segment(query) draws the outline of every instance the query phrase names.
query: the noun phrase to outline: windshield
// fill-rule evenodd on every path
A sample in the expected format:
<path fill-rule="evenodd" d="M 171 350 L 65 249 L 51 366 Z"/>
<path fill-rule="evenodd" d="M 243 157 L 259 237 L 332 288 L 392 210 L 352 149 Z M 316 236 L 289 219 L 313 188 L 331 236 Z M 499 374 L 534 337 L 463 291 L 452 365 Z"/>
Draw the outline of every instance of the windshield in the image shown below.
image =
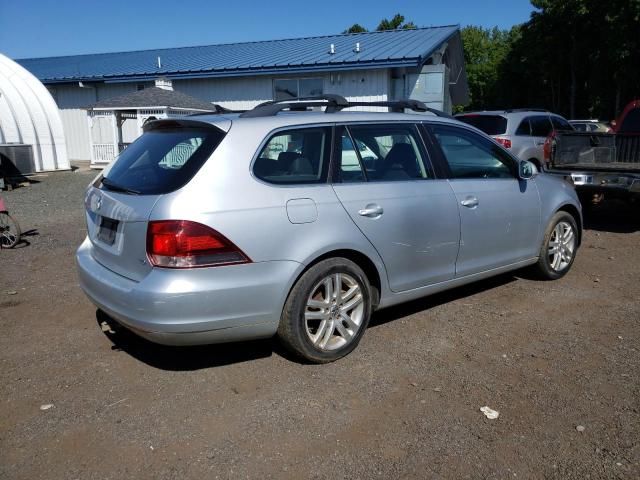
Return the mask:
<path fill-rule="evenodd" d="M 223 132 L 215 128 L 163 128 L 146 132 L 123 151 L 105 173 L 102 183 L 102 188 L 133 194 L 163 194 L 179 189 L 190 180 L 211 155 L 224 136 Z"/>
<path fill-rule="evenodd" d="M 507 118 L 497 115 L 461 115 L 456 117 L 456 119 L 473 126 L 479 129 L 488 135 L 500 135 L 506 133 L 507 125 Z"/>

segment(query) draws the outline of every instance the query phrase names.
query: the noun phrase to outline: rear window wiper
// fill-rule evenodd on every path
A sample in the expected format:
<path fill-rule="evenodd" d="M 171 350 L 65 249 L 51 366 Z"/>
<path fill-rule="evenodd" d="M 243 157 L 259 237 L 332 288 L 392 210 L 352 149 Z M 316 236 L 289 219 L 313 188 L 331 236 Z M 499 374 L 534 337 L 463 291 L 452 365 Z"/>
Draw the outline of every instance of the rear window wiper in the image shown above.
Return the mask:
<path fill-rule="evenodd" d="M 101 183 L 105 186 L 112 191 L 117 191 L 137 195 L 141 194 L 141 192 L 133 189 L 116 184 L 106 177 L 102 177 Z"/>

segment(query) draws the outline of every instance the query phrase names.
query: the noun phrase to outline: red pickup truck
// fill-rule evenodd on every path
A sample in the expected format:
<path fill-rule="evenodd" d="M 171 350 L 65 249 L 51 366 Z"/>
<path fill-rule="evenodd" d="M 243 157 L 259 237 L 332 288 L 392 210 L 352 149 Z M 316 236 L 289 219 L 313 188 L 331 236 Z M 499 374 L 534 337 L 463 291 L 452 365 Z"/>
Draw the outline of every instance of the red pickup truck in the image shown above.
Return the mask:
<path fill-rule="evenodd" d="M 640 100 L 634 100 L 628 104 L 616 122 L 612 133 L 580 132 L 554 132 L 547 140 L 545 147 L 545 168 L 549 173 L 570 174 L 584 205 L 593 198 L 594 194 L 610 198 L 615 197 L 635 200 L 640 198 Z"/>

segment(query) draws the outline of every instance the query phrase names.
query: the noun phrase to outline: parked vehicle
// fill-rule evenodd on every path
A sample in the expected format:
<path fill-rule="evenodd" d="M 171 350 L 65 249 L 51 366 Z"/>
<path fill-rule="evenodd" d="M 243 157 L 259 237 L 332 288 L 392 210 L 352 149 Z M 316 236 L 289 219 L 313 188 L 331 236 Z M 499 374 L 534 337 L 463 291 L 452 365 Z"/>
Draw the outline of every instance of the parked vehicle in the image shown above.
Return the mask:
<path fill-rule="evenodd" d="M 146 125 L 145 132 L 87 189 L 85 200 L 88 236 L 77 252 L 80 284 L 91 301 L 127 328 L 154 342 L 175 345 L 199 344 L 278 336 L 286 347 L 306 360 L 320 363 L 336 360 L 354 349 L 363 335 L 373 311 L 518 268 L 532 266 L 545 279 L 558 279 L 569 271 L 580 243 L 582 223 L 580 205 L 572 185 L 555 176 L 537 175 L 531 162 L 519 160 L 478 130 L 414 101 L 361 103 L 330 95 L 318 99 L 295 102 L 269 102 L 240 115 L 210 115 L 158 121 Z M 423 114 L 342 111 L 348 107 L 365 105 L 410 108 Z M 275 149 L 273 145 L 295 145 L 294 151 Z M 299 111 L 324 106 L 326 111 Z"/>
<path fill-rule="evenodd" d="M 589 132 L 558 132 L 549 136 L 545 148 L 545 156 L 548 168 L 552 172 L 571 175 L 577 190 L 584 204 L 590 205 L 595 194 L 599 197 L 620 198 L 633 200 L 640 198 L 640 99 L 629 103 L 615 123 L 613 133 Z"/>
<path fill-rule="evenodd" d="M 544 110 L 530 109 L 512 109 L 514 110 L 473 112 L 456 115 L 456 119 L 474 126 L 489 135 L 519 158 L 523 160 L 527 160 L 535 164 L 539 171 L 542 171 L 544 164 L 544 154 L 543 149 L 545 141 L 551 132 L 556 130 L 563 131 L 573 131 L 574 129 L 568 121 L 559 115 Z"/>
<path fill-rule="evenodd" d="M 600 120 L 591 119 L 589 120 L 569 120 L 569 123 L 573 126 L 576 131 L 585 132 L 595 132 L 608 133 L 612 131 L 612 128 L 604 122 L 598 121 Z"/>

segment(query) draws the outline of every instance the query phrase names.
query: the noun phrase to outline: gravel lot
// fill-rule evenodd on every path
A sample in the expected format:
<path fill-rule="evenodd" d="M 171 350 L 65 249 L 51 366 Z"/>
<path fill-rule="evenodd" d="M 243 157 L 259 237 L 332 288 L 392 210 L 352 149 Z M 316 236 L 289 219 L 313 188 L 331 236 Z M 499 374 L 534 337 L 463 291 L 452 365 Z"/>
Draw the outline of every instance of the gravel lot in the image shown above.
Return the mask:
<path fill-rule="evenodd" d="M 620 203 L 599 205 L 587 219 L 587 231 L 572 272 L 558 282 L 537 282 L 518 272 L 377 313 L 359 348 L 347 358 L 324 367 L 295 363 L 271 341 L 183 349 L 155 346 L 124 332 L 102 332 L 95 310 L 77 286 L 73 254 L 85 234 L 81 194 L 95 173 L 81 170 L 38 177 L 38 183 L 1 194 L 28 234 L 20 248 L 0 253 L 0 478 L 41 478 L 292 478 L 336 479 L 367 478 L 640 478 L 640 212 Z M 501 412 L 497 420 L 488 420 L 478 409 L 486 405 Z"/>

